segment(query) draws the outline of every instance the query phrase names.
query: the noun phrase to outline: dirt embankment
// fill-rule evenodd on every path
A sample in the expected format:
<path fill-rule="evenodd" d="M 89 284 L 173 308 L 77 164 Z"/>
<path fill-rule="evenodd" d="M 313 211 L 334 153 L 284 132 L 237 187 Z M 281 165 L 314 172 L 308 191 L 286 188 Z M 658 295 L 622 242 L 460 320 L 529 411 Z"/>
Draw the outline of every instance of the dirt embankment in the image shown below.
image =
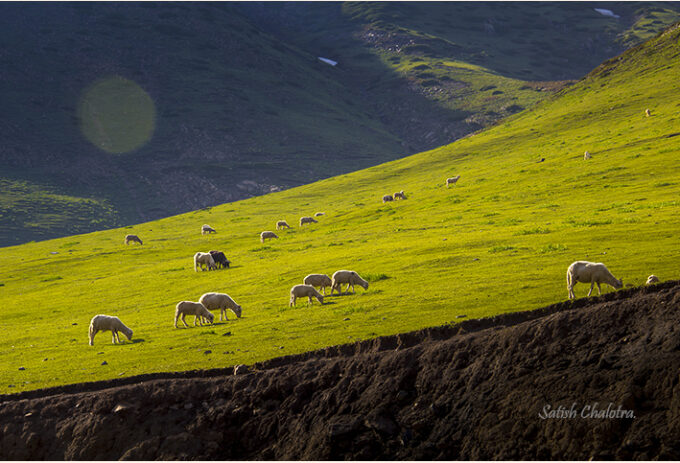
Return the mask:
<path fill-rule="evenodd" d="M 274 360 L 256 365 L 253 372 L 236 376 L 225 370 L 156 375 L 50 389 L 0 397 L 0 455 L 5 459 L 321 459 L 610 459 L 680 459 L 680 282 L 669 282 L 652 287 L 620 291 L 597 298 L 557 304 L 545 308 L 372 340 Z M 562 418 L 541 419 L 562 406 Z M 599 418 L 608 413 L 635 417 Z"/>

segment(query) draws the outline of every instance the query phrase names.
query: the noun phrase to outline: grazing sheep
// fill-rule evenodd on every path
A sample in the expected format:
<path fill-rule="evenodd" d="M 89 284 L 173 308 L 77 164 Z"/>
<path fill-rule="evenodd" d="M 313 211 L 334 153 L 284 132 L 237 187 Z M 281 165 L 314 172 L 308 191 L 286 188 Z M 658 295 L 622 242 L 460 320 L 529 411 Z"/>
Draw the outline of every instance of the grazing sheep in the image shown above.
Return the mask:
<path fill-rule="evenodd" d="M 214 250 L 208 251 L 213 258 L 217 268 L 218 267 L 225 268 L 229 268 L 229 266 L 231 262 L 228 260 L 223 252 Z"/>
<path fill-rule="evenodd" d="M 609 271 L 603 263 L 594 263 L 586 261 L 576 261 L 569 266 L 567 272 L 567 283 L 569 300 L 575 298 L 573 288 L 577 282 L 588 283 L 592 283 L 587 296 L 591 295 L 594 285 L 597 284 L 599 294 L 601 294 L 600 284 L 605 283 L 617 289 L 621 288 L 623 284 L 621 280 L 617 280 Z"/>
<path fill-rule="evenodd" d="M 651 112 L 650 109 L 646 109 L 645 111 L 646 117 L 650 117 L 651 116 Z"/>
<path fill-rule="evenodd" d="M 584 156 L 584 160 L 592 159 L 591 158 L 591 154 L 587 151 L 585 151 Z"/>
<path fill-rule="evenodd" d="M 276 223 L 276 228 L 277 230 L 286 228 L 290 229 L 291 228 L 288 223 L 284 220 L 281 220 Z"/>
<path fill-rule="evenodd" d="M 460 177 L 460 175 L 450 178 L 447 178 L 446 183 L 447 188 L 451 185 L 453 184 L 455 186 Z"/>
<path fill-rule="evenodd" d="M 112 331 L 112 343 L 121 343 L 117 332 L 120 331 L 130 340 L 132 339 L 133 331 L 122 323 L 122 322 L 118 317 L 103 315 L 100 314 L 93 317 L 89 327 L 89 345 L 92 346 L 95 335 L 100 331 Z"/>
<path fill-rule="evenodd" d="M 387 194 L 389 195 L 384 195 L 382 198 L 382 202 L 385 203 L 391 201 L 395 200 L 394 199 L 392 196 L 392 195 Z"/>
<path fill-rule="evenodd" d="M 129 235 L 126 235 L 124 240 L 124 244 L 128 245 L 131 242 L 136 242 L 140 244 L 141 245 L 143 244 L 141 239 L 136 235 L 131 234 L 127 234 Z"/>
<path fill-rule="evenodd" d="M 342 294 L 341 288 L 341 284 L 345 283 L 348 285 L 347 290 L 348 292 L 351 285 L 352 289 L 352 292 L 355 293 L 354 285 L 357 284 L 361 286 L 367 291 L 369 285 L 368 282 L 361 278 L 356 272 L 347 270 L 339 270 L 334 273 L 332 279 L 331 292 L 331 296 L 336 288 L 339 294 Z"/>
<path fill-rule="evenodd" d="M 325 212 L 317 212 L 316 214 L 315 212 L 315 217 L 317 217 L 325 215 Z"/>
<path fill-rule="evenodd" d="M 646 285 L 648 285 L 660 282 L 660 279 L 655 275 L 650 275 L 647 280 L 646 283 Z"/>
<path fill-rule="evenodd" d="M 197 252 L 194 256 L 194 268 L 197 273 L 199 266 L 203 270 L 204 265 L 208 271 L 216 269 L 216 265 L 214 260 L 210 253 Z"/>
<path fill-rule="evenodd" d="M 318 223 L 317 220 L 316 220 L 312 217 L 305 216 L 300 218 L 300 226 L 307 223 Z"/>
<path fill-rule="evenodd" d="M 210 226 L 206 224 L 204 224 L 201 229 L 202 234 L 216 233 L 216 230 L 214 229 Z"/>
<path fill-rule="evenodd" d="M 279 238 L 274 232 L 270 231 L 262 231 L 260 235 L 261 242 L 264 243 L 266 238 L 273 239 L 277 239 Z"/>
<path fill-rule="evenodd" d="M 186 328 L 188 328 L 185 318 L 186 315 L 195 315 L 194 324 L 195 327 L 197 323 L 203 326 L 202 320 L 205 318 L 212 324 L 214 320 L 214 316 L 201 302 L 181 301 L 176 305 L 176 309 L 174 323 L 174 327 L 177 328 L 177 322 L 180 317 Z"/>
<path fill-rule="evenodd" d="M 403 190 L 402 190 L 399 192 L 394 193 L 393 198 L 394 196 L 394 200 L 400 199 L 402 200 L 406 199 L 405 195 Z"/>
<path fill-rule="evenodd" d="M 319 293 L 313 286 L 304 284 L 299 284 L 301 285 L 296 285 L 291 288 L 290 297 L 290 301 L 289 306 L 295 306 L 296 299 L 300 297 L 309 297 L 308 305 L 313 303 L 312 297 L 315 297 L 322 305 L 323 303 L 324 296 Z"/>
<path fill-rule="evenodd" d="M 324 296 L 325 294 L 325 287 L 329 287 L 333 284 L 331 280 L 326 274 L 310 274 L 305 277 L 303 281 L 304 285 L 309 285 L 315 287 L 320 287 Z"/>
<path fill-rule="evenodd" d="M 233 311 L 237 318 L 240 318 L 242 313 L 242 309 L 228 294 L 211 292 L 203 294 L 198 301 L 204 305 L 207 310 L 220 310 L 220 320 L 228 320 L 225 310 L 229 309 Z"/>

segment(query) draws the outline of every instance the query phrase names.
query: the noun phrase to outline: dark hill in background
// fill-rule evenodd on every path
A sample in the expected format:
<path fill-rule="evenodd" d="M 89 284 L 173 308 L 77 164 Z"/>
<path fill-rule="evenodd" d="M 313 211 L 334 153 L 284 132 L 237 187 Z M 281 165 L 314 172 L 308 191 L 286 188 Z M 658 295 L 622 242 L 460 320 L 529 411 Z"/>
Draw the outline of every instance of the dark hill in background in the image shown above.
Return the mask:
<path fill-rule="evenodd" d="M 0 396 L 0 454 L 8 460 L 111 460 L 122 459 L 145 460 L 371 460 L 375 459 L 400 460 L 679 460 L 680 448 L 677 438 L 680 422 L 678 370 L 680 366 L 680 287 L 677 281 L 652 286 L 618 291 L 600 297 L 564 302 L 538 310 L 508 314 L 360 342 L 256 364 L 254 372 L 236 376 L 229 370 L 159 374 Z M 583 418 L 593 409 L 631 410 L 635 418 Z M 574 405 L 578 417 L 567 419 L 540 419 L 545 407 L 569 409 Z"/>
<path fill-rule="evenodd" d="M 532 104 L 628 46 L 638 43 L 677 19 L 678 5 L 662 3 L 606 3 L 620 18 L 606 18 L 593 10 L 593 3 L 451 3 L 306 3 L 237 4 L 233 3 L 5 3 L 0 6 L 0 94 L 3 108 L 0 118 L 0 246 L 71 234 L 148 220 L 268 192 L 359 169 L 447 143 Z M 154 136 L 141 147 L 127 154 L 110 154 L 96 147 L 83 136 L 78 111 L 83 92 L 95 82 L 111 75 L 131 80 L 148 93 L 156 107 Z M 339 61 L 335 68 L 321 62 L 318 55 Z"/>

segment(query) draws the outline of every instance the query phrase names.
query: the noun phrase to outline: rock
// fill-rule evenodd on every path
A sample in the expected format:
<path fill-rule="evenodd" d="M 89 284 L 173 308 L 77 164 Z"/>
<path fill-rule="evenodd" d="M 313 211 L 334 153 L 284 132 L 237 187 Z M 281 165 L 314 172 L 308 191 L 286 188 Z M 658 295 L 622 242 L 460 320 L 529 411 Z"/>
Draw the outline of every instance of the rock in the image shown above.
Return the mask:
<path fill-rule="evenodd" d="M 106 361 L 104 361 L 100 364 L 103 366 L 104 365 L 108 365 L 108 362 Z"/>
<path fill-rule="evenodd" d="M 344 321 L 349 321 L 350 319 L 351 318 L 347 317 L 342 320 Z"/>
<path fill-rule="evenodd" d="M 459 315 L 457 315 L 456 318 L 464 318 L 468 316 L 464 314 L 463 314 Z"/>
<path fill-rule="evenodd" d="M 232 334 L 230 331 L 229 332 L 225 332 L 222 336 L 231 336 Z"/>
<path fill-rule="evenodd" d="M 204 354 L 208 355 L 206 354 L 210 354 L 213 352 L 210 350 L 206 350 L 205 349 Z"/>
<path fill-rule="evenodd" d="M 25 367 L 19 367 L 20 372 L 21 371 L 25 370 Z"/>
<path fill-rule="evenodd" d="M 242 364 L 234 367 L 234 375 L 238 375 L 245 374 L 249 372 L 249 367 L 243 364 Z"/>
<path fill-rule="evenodd" d="M 192 403 L 188 403 L 184 405 L 184 409 L 189 410 L 193 408 L 193 404 Z"/>

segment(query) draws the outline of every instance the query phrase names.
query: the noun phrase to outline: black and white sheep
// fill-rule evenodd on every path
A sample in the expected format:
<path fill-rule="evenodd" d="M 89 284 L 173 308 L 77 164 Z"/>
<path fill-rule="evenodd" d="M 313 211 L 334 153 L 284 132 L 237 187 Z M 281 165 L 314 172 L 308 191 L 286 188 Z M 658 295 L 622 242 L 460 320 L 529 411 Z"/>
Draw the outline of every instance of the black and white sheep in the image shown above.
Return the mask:
<path fill-rule="evenodd" d="M 348 292 L 351 285 L 352 289 L 352 292 L 355 293 L 354 285 L 357 284 L 367 290 L 369 285 L 368 282 L 361 278 L 356 272 L 347 270 L 339 270 L 334 273 L 332 277 L 331 296 L 336 288 L 339 294 L 342 294 L 341 288 L 341 284 L 347 284 L 347 290 Z"/>
<path fill-rule="evenodd" d="M 185 320 L 186 315 L 194 315 L 194 326 L 198 324 L 203 325 L 202 319 L 207 319 L 212 324 L 214 320 L 214 316 L 201 302 L 181 301 L 176 306 L 174 322 L 174 327 L 177 328 L 177 322 L 180 317 L 186 328 L 188 328 L 188 325 Z"/>
<path fill-rule="evenodd" d="M 118 335 L 118 331 L 122 332 L 130 341 L 132 339 L 133 331 L 125 325 L 122 322 L 118 317 L 99 314 L 93 317 L 89 326 L 89 345 L 92 346 L 95 335 L 100 331 L 112 331 L 112 343 L 121 343 Z"/>
<path fill-rule="evenodd" d="M 403 190 L 402 190 L 399 192 L 394 193 L 393 198 L 394 196 L 394 200 L 400 199 L 402 200 L 406 199 L 405 195 Z"/>
<path fill-rule="evenodd" d="M 393 199 L 392 195 L 387 194 L 382 197 L 382 202 L 384 203 L 389 202 L 394 200 L 394 197 Z"/>
<path fill-rule="evenodd" d="M 211 256 L 212 256 L 215 263 L 216 267 L 220 268 L 229 268 L 230 262 L 222 251 L 213 250 L 209 251 L 209 252 Z"/>
<path fill-rule="evenodd" d="M 647 285 L 658 283 L 660 282 L 660 279 L 655 275 L 650 275 L 647 280 L 646 282 L 646 286 Z"/>
<path fill-rule="evenodd" d="M 600 284 L 605 283 L 616 289 L 620 289 L 623 285 L 622 281 L 615 278 L 603 263 L 594 263 L 586 261 L 576 261 L 569 265 L 566 276 L 569 300 L 575 298 L 573 288 L 577 282 L 586 283 L 590 283 L 591 285 L 587 296 L 591 296 L 594 285 L 597 284 L 599 294 L 601 294 L 601 289 Z"/>

